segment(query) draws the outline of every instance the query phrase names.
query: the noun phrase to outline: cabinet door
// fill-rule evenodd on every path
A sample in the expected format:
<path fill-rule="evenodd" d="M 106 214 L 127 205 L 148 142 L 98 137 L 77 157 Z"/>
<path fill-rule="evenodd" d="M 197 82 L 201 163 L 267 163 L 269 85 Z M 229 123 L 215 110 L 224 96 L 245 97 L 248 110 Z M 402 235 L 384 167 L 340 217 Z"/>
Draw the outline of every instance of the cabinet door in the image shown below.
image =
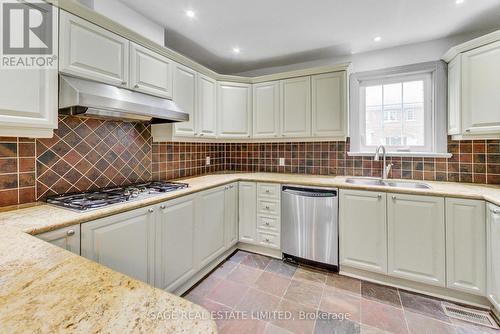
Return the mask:
<path fill-rule="evenodd" d="M 459 55 L 448 64 L 448 135 L 456 135 L 461 134 L 461 84 L 462 86 L 461 77 L 461 55 Z"/>
<path fill-rule="evenodd" d="M 378 192 L 347 190 L 340 190 L 339 207 L 340 249 L 340 255 L 341 265 L 345 265 L 371 271 L 387 274 L 387 237 L 386 214 L 386 194 Z"/>
<path fill-rule="evenodd" d="M 145 93 L 167 98 L 172 98 L 172 61 L 167 58 L 134 43 L 130 43 L 130 88 Z"/>
<path fill-rule="evenodd" d="M 310 77 L 301 77 L 281 81 L 281 97 L 282 101 L 281 106 L 281 132 L 283 137 L 307 137 L 311 135 L 311 82 Z"/>
<path fill-rule="evenodd" d="M 126 87 L 128 86 L 129 64 L 129 41 L 111 32 L 71 14 L 61 11 L 60 20 L 60 48 L 59 71 L 65 73 L 107 83 Z"/>
<path fill-rule="evenodd" d="M 225 226 L 224 222 L 225 218 L 225 186 L 201 192 L 198 197 L 198 217 L 197 219 L 198 257 L 200 268 L 202 268 L 220 255 L 225 251 Z"/>
<path fill-rule="evenodd" d="M 490 301 L 497 310 L 500 311 L 500 207 L 488 203 L 487 224 L 487 296 Z"/>
<path fill-rule="evenodd" d="M 227 186 L 225 196 L 225 227 L 226 245 L 226 249 L 234 245 L 238 242 L 238 184 L 234 183 Z"/>
<path fill-rule="evenodd" d="M 397 194 L 389 194 L 388 203 L 388 273 L 394 276 L 439 286 L 445 286 L 445 232 L 444 209 L 444 198 Z"/>
<path fill-rule="evenodd" d="M 38 238 L 45 241 L 74 253 L 80 255 L 80 225 L 75 225 L 37 235 L 35 236 Z"/>
<path fill-rule="evenodd" d="M 257 240 L 257 222 L 256 213 L 257 209 L 256 182 L 239 182 L 239 241 L 244 242 L 255 243 Z"/>
<path fill-rule="evenodd" d="M 194 136 L 196 133 L 195 129 L 196 97 L 196 79 L 197 73 L 189 68 L 178 64 L 174 67 L 173 82 L 173 101 L 179 106 L 182 111 L 189 114 L 189 121 L 176 123 L 174 125 L 176 136 Z"/>
<path fill-rule="evenodd" d="M 482 133 L 500 133 L 500 95 L 497 90 L 500 85 L 500 41 L 469 51 L 462 54 L 462 119 L 464 131 L 469 134 Z"/>
<path fill-rule="evenodd" d="M 253 86 L 253 138 L 276 138 L 279 134 L 280 101 L 280 85 L 278 81 L 274 82 L 255 84 Z"/>
<path fill-rule="evenodd" d="M 148 207 L 135 210 L 86 223 L 81 225 L 81 239 L 82 247 L 81 252 L 83 256 L 110 268 L 134 278 L 152 284 L 154 283 L 154 224 L 155 218 L 154 207 Z"/>
<path fill-rule="evenodd" d="M 180 198 L 161 204 L 158 217 L 157 226 L 156 241 L 157 261 L 156 266 L 157 270 L 156 281 L 156 286 L 165 290 L 172 292 L 190 278 L 197 270 L 196 256 L 195 225 L 195 202 L 194 195 Z"/>
<path fill-rule="evenodd" d="M 311 76 L 312 85 L 312 135 L 320 137 L 347 137 L 347 105 L 346 82 L 346 72 L 337 72 Z"/>
<path fill-rule="evenodd" d="M 217 106 L 216 102 L 217 96 L 217 85 L 216 81 L 204 75 L 198 74 L 198 87 L 197 124 L 197 132 L 200 137 L 205 137 L 212 138 L 216 137 L 216 120 Z"/>
<path fill-rule="evenodd" d="M 485 201 L 448 198 L 446 200 L 446 265 L 447 287 L 467 292 L 485 296 L 486 274 L 486 246 Z"/>
<path fill-rule="evenodd" d="M 53 136 L 53 129 L 58 128 L 58 74 L 57 63 L 54 68 L 40 69 L 0 69 L 0 136 L 13 137 L 50 138 Z M 54 39 L 58 41 L 58 25 L 56 19 L 54 23 L 50 28 Z M 57 46 L 53 51 L 54 56 L 58 56 Z M 27 3 L 27 6 L 36 6 L 36 3 Z M 54 44 L 58 45 L 56 41 Z"/>
<path fill-rule="evenodd" d="M 218 136 L 226 138 L 249 138 L 251 133 L 251 85 L 227 82 L 219 82 L 217 88 L 218 92 L 217 109 Z"/>

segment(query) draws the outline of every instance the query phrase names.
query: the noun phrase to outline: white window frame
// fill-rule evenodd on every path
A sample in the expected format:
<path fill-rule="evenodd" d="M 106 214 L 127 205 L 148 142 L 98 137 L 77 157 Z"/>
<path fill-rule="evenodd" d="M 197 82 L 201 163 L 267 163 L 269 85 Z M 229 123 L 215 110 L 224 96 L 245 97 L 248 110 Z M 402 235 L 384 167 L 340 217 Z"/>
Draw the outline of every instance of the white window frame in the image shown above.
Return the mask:
<path fill-rule="evenodd" d="M 366 108 L 364 98 L 364 87 L 376 85 L 382 85 L 391 83 L 424 80 L 424 125 L 425 137 L 423 146 L 387 146 L 387 156 L 418 156 L 441 157 L 451 157 L 447 152 L 447 64 L 441 61 L 425 63 L 410 65 L 375 71 L 356 73 L 352 74 L 350 78 L 350 151 L 349 156 L 369 156 L 374 154 L 376 146 L 365 145 L 364 137 L 366 132 Z M 403 112 L 401 117 L 406 117 Z"/>

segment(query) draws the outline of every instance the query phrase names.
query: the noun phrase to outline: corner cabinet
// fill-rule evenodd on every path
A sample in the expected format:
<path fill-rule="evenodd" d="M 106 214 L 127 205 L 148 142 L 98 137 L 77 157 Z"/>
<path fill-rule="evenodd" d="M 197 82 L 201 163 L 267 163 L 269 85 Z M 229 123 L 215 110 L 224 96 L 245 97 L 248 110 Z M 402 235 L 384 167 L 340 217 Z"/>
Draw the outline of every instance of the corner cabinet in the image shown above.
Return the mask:
<path fill-rule="evenodd" d="M 388 194 L 387 204 L 388 216 L 388 274 L 396 277 L 403 278 L 432 285 L 445 286 L 445 223 L 444 198 L 401 194 Z"/>
<path fill-rule="evenodd" d="M 251 85 L 231 82 L 218 82 L 217 89 L 217 119 L 218 137 L 223 138 L 251 138 L 251 124 L 252 120 L 251 107 L 252 103 L 251 98 Z"/>
<path fill-rule="evenodd" d="M 500 96 L 497 91 L 500 84 L 500 31 L 485 36 L 456 47 L 454 49 L 465 50 L 459 53 L 450 51 L 444 58 L 449 61 L 448 76 L 448 86 L 449 100 L 448 105 L 449 134 L 454 135 L 456 139 L 477 139 L 500 138 Z"/>
<path fill-rule="evenodd" d="M 486 287 L 486 240 L 485 203 L 481 200 L 473 200 L 450 198 L 446 198 L 446 259 L 447 287 L 458 290 L 484 296 Z"/>
<path fill-rule="evenodd" d="M 311 78 L 308 76 L 282 80 L 281 83 L 281 131 L 282 137 L 309 137 L 311 134 Z"/>
<path fill-rule="evenodd" d="M 499 313 L 500 311 L 500 207 L 492 204 L 488 204 L 487 213 L 487 297 Z"/>
<path fill-rule="evenodd" d="M 167 98 L 172 98 L 172 72 L 173 62 L 167 58 L 134 43 L 130 43 L 130 88 L 140 92 Z"/>
<path fill-rule="evenodd" d="M 386 194 L 378 192 L 350 190 L 340 190 L 339 206 L 340 236 L 340 264 L 375 272 L 387 274 L 387 234 L 386 211 Z"/>
<path fill-rule="evenodd" d="M 38 238 L 45 241 L 74 253 L 80 255 L 80 225 L 76 225 L 67 227 L 44 233 L 35 236 Z"/>
<path fill-rule="evenodd" d="M 86 78 L 114 85 L 125 87 L 129 87 L 129 41 L 122 37 L 65 11 L 61 11 L 60 16 L 60 45 L 59 72 Z"/>
<path fill-rule="evenodd" d="M 155 233 L 154 229 L 155 221 L 155 206 L 150 206 L 82 224 L 81 227 L 81 255 L 112 269 L 147 283 L 154 284 L 154 253 Z"/>
<path fill-rule="evenodd" d="M 183 111 L 189 114 L 189 121 L 176 123 L 174 125 L 174 132 L 175 136 L 195 136 L 196 134 L 195 122 L 197 91 L 197 75 L 196 71 L 182 65 L 176 64 L 173 73 L 173 100 L 179 107 Z"/>
<path fill-rule="evenodd" d="M 277 138 L 280 134 L 280 107 L 281 103 L 280 98 L 280 84 L 278 80 L 274 82 L 270 82 L 255 84 L 253 86 L 253 138 Z"/>

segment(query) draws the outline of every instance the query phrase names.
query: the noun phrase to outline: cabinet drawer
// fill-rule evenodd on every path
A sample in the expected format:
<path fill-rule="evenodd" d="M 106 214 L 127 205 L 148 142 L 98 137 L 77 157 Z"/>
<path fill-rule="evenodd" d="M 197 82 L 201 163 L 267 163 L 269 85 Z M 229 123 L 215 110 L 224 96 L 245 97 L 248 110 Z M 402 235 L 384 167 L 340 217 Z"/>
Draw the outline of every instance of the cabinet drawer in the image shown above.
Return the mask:
<path fill-rule="evenodd" d="M 257 219 L 257 227 L 260 228 L 274 231 L 279 233 L 280 229 L 280 221 L 278 217 L 267 216 L 259 215 Z"/>
<path fill-rule="evenodd" d="M 258 201 L 257 208 L 259 213 L 269 215 L 275 215 L 279 216 L 280 212 L 280 206 L 278 201 L 273 200 L 259 199 Z"/>
<path fill-rule="evenodd" d="M 257 185 L 257 191 L 258 197 L 267 198 L 271 198 L 279 200 L 280 196 L 280 186 L 279 184 L 259 183 Z"/>
<path fill-rule="evenodd" d="M 263 246 L 267 247 L 276 248 L 280 249 L 280 236 L 277 234 L 258 231 L 258 243 Z"/>

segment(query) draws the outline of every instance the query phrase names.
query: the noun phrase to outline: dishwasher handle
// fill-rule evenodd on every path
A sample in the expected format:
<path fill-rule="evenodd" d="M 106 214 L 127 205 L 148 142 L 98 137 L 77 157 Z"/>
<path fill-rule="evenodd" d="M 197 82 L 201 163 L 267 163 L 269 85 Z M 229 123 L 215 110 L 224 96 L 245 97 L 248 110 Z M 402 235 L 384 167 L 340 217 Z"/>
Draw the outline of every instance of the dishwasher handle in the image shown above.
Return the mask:
<path fill-rule="evenodd" d="M 308 197 L 337 197 L 337 190 L 321 188 L 308 188 L 292 186 L 283 186 L 282 191 L 286 193 L 288 193 L 299 196 Z"/>

